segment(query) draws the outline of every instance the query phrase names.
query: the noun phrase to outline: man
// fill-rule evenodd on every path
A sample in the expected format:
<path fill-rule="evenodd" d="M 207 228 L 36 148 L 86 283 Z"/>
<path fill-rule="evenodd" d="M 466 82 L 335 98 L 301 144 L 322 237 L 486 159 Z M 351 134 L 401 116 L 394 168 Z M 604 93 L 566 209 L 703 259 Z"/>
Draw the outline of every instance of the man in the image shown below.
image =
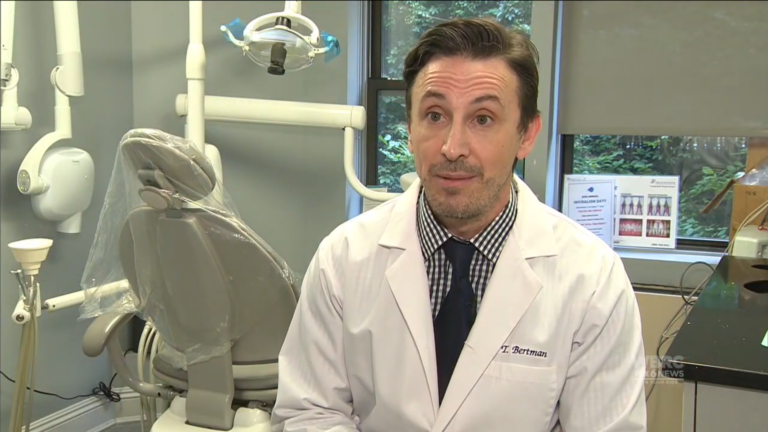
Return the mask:
<path fill-rule="evenodd" d="M 404 61 L 410 146 L 420 179 L 404 194 L 338 227 L 322 242 L 305 275 L 301 298 L 279 359 L 279 394 L 273 413 L 274 430 L 290 432 L 341 431 L 387 432 L 564 431 L 570 432 L 645 431 L 644 358 L 639 313 L 634 294 L 619 257 L 595 235 L 538 201 L 530 189 L 513 174 L 515 162 L 529 155 L 542 126 L 537 107 L 537 52 L 527 38 L 486 20 L 457 20 L 444 23 L 425 33 Z"/>

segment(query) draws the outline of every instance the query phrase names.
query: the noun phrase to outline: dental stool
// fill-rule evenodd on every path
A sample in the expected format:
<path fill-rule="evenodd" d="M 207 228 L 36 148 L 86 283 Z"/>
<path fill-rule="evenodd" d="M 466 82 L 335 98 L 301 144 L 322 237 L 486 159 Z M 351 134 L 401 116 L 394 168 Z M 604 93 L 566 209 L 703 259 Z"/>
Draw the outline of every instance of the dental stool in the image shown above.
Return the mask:
<path fill-rule="evenodd" d="M 299 290 L 286 263 L 232 211 L 223 206 L 204 204 L 223 200 L 212 165 L 190 142 L 155 130 L 139 129 L 128 132 L 120 142 L 115 170 L 124 170 L 123 176 L 114 174 L 111 183 L 127 182 L 125 193 L 137 194 L 142 200 L 126 208 L 127 217 L 112 238 L 101 241 L 99 230 L 86 269 L 100 265 L 101 249 L 116 248 L 122 274 L 131 288 L 116 296 L 98 288 L 86 300 L 83 307 L 99 309 L 83 340 L 83 350 L 90 358 L 100 355 L 106 347 L 111 362 L 122 380 L 141 395 L 171 400 L 170 406 L 153 425 L 152 432 L 211 431 L 270 432 L 270 410 L 276 399 L 278 376 L 277 358 L 298 300 Z M 161 384 L 141 383 L 128 368 L 118 336 L 119 330 L 134 314 L 139 312 L 155 325 L 165 347 L 154 358 L 150 371 Z M 109 190 L 98 228 L 110 221 L 110 195 L 122 192 L 116 187 Z M 126 312 L 122 309 L 130 299 L 136 311 Z"/>

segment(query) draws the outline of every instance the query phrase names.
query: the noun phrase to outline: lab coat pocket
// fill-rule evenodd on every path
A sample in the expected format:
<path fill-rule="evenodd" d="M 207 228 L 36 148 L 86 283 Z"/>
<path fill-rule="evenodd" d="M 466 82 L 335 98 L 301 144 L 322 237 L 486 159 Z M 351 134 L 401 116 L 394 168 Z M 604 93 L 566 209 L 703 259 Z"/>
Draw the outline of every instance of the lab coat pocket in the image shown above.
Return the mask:
<path fill-rule="evenodd" d="M 494 431 L 511 430 L 513 424 L 515 430 L 530 432 L 549 431 L 549 426 L 558 400 L 557 367 L 537 367 L 515 364 L 502 361 L 491 361 L 475 388 L 477 398 L 467 405 L 482 411 L 483 415 L 473 418 L 476 427 L 472 430 Z"/>
<path fill-rule="evenodd" d="M 492 377 L 515 381 L 533 383 L 554 383 L 557 379 L 556 367 L 535 367 L 515 364 L 498 361 L 492 361 L 487 368 L 485 374 Z"/>

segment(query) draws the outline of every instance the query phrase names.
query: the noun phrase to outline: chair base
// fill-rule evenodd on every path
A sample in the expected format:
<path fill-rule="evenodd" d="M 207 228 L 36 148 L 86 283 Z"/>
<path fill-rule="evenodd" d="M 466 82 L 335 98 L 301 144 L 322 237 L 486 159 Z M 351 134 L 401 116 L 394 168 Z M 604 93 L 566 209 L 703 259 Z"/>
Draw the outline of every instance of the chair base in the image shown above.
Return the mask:
<path fill-rule="evenodd" d="M 212 429 L 197 427 L 186 423 L 186 399 L 182 397 L 176 397 L 171 402 L 170 406 L 157 420 L 153 425 L 150 432 L 211 432 Z M 259 409 L 245 408 L 240 408 L 236 411 L 233 428 L 228 432 L 271 432 L 271 422 L 269 413 Z"/>

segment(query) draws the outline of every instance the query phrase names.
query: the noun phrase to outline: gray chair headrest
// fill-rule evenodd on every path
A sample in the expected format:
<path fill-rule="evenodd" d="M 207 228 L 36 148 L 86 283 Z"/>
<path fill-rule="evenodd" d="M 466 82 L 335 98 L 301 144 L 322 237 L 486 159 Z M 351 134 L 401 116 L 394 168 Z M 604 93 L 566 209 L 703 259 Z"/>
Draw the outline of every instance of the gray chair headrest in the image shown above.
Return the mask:
<path fill-rule="evenodd" d="M 120 143 L 120 150 L 124 159 L 129 163 L 134 171 L 138 174 L 144 185 L 164 189 L 172 188 L 174 192 L 190 200 L 200 200 L 208 196 L 214 189 L 216 185 L 216 176 L 213 166 L 208 158 L 196 148 L 192 142 L 155 129 L 134 129 L 125 134 Z"/>

